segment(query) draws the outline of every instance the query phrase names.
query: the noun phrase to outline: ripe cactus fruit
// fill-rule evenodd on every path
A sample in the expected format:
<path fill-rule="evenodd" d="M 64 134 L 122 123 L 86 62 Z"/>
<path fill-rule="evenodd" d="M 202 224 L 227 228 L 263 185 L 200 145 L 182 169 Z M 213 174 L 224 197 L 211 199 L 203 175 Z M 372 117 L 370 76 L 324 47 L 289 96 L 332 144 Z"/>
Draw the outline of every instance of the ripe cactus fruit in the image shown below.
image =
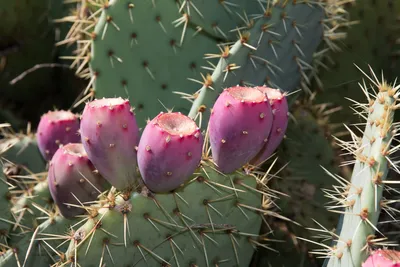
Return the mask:
<path fill-rule="evenodd" d="M 120 190 L 133 188 L 136 181 L 137 173 L 136 167 L 137 165 L 137 155 L 136 148 L 139 142 L 139 129 L 137 125 L 135 116 L 130 105 L 130 102 L 121 98 L 104 98 L 87 103 L 82 114 L 80 130 L 82 142 L 90 160 L 103 176 L 112 185 Z"/>
<path fill-rule="evenodd" d="M 203 143 L 203 137 L 199 129 L 194 121 L 188 117 L 180 113 L 161 113 L 148 123 L 142 134 L 137 152 L 139 169 L 145 184 L 151 191 L 158 192 L 167 192 L 177 188 L 181 184 L 189 177 L 198 166 L 201 160 Z"/>
<path fill-rule="evenodd" d="M 37 136 L 38 146 L 41 153 L 43 157 L 47 160 L 51 160 L 55 152 L 56 152 L 60 145 L 65 145 L 69 143 L 75 143 L 80 142 L 80 137 L 78 133 L 79 127 L 79 119 L 76 115 L 69 111 L 60 110 L 58 111 L 50 111 L 42 116 L 37 129 Z"/>
<path fill-rule="evenodd" d="M 271 131 L 267 141 L 261 150 L 256 157 L 251 160 L 251 164 L 256 165 L 260 164 L 270 157 L 277 148 L 284 138 L 288 123 L 288 105 L 286 97 L 286 94 L 282 93 L 279 89 L 275 89 L 264 86 L 262 87 L 257 87 L 257 89 L 266 94 L 270 103 L 272 110 L 273 118 Z"/>
<path fill-rule="evenodd" d="M 369 256 L 367 260 L 363 263 L 362 267 L 400 267 L 400 252 L 398 251 L 384 249 L 386 250 L 378 249 L 380 250 L 373 251 L 371 256 Z"/>
<path fill-rule="evenodd" d="M 267 96 L 256 88 L 236 86 L 225 89 L 218 98 L 213 107 L 209 123 L 209 129 L 210 143 L 213 159 L 220 170 L 225 173 L 231 173 L 241 167 L 255 157 L 267 140 L 271 130 L 273 118 L 272 111 Z"/>
<path fill-rule="evenodd" d="M 106 182 L 100 174 L 95 169 L 93 165 L 88 158 L 83 146 L 81 143 L 71 143 L 59 148 L 51 160 L 48 175 L 48 180 L 50 192 L 55 202 L 58 206 L 62 215 L 67 218 L 71 218 L 77 215 L 81 214 L 85 211 L 82 206 L 86 202 L 95 200 L 99 194 L 101 194 L 106 187 Z M 73 205 L 81 206 L 79 207 L 74 207 Z"/>

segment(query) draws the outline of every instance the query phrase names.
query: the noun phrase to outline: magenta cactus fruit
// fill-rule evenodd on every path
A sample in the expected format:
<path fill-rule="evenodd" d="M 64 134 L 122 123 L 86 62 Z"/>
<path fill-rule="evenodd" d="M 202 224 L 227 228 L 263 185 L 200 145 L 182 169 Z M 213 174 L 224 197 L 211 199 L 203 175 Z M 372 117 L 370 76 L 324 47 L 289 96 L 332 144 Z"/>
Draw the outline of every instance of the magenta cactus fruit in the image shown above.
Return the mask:
<path fill-rule="evenodd" d="M 256 156 L 266 142 L 272 127 L 272 118 L 273 120 L 272 110 L 266 95 L 255 88 L 235 86 L 224 90 L 218 98 L 214 105 L 209 122 L 209 130 L 210 142 L 213 159 L 221 172 L 228 173 L 233 172 L 247 163 Z"/>
<path fill-rule="evenodd" d="M 263 147 L 256 157 L 252 159 L 250 163 L 254 165 L 258 165 L 266 160 L 270 157 L 280 144 L 284 138 L 288 123 L 288 105 L 286 95 L 279 90 L 264 86 L 262 87 L 257 87 L 257 89 L 264 93 L 267 96 L 272 109 L 273 118 L 271 131 L 269 135 L 268 140 Z"/>
<path fill-rule="evenodd" d="M 129 101 L 121 98 L 104 98 L 87 103 L 82 114 L 80 130 L 82 142 L 90 160 L 103 176 L 111 185 L 120 190 L 131 190 L 135 185 L 137 177 L 137 155 L 136 148 L 138 144 L 140 136 L 135 116 L 130 105 Z"/>
<path fill-rule="evenodd" d="M 154 192 L 168 192 L 173 190 L 180 186 L 195 170 L 198 166 L 201 160 L 203 143 L 204 139 L 199 129 L 194 121 L 188 117 L 180 113 L 161 113 L 145 126 L 138 148 L 138 166 L 144 182 L 149 189 Z"/>
<path fill-rule="evenodd" d="M 372 252 L 372 255 L 368 257 L 368 259 L 363 263 L 362 267 L 400 267 L 400 253 L 399 251 L 384 249 L 379 249 L 377 250 Z"/>
<path fill-rule="evenodd" d="M 98 173 L 91 162 L 88 158 L 83 146 L 81 143 L 70 143 L 59 148 L 54 155 L 50 163 L 48 178 L 49 189 L 54 201 L 57 205 L 62 215 L 67 218 L 71 218 L 84 213 L 85 209 L 78 206 L 85 205 L 85 202 L 90 202 L 96 200 L 97 196 L 105 190 L 107 183 L 105 179 Z"/>
<path fill-rule="evenodd" d="M 78 116 L 71 112 L 62 110 L 58 110 L 56 111 L 50 111 L 42 116 L 38 125 L 37 131 L 36 135 L 39 149 L 43 157 L 47 160 L 51 160 L 54 154 L 58 149 L 60 145 L 65 145 L 69 143 L 80 143 L 80 137 L 78 132 L 80 124 Z"/>

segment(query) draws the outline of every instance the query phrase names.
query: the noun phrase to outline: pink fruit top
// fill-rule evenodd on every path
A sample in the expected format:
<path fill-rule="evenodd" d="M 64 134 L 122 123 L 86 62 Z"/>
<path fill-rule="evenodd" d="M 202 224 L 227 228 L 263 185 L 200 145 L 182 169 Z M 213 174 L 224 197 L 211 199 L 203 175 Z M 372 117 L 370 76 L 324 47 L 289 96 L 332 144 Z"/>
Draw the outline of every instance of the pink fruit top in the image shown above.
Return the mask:
<path fill-rule="evenodd" d="M 42 155 L 46 160 L 50 160 L 59 147 L 61 145 L 65 145 L 69 143 L 76 143 L 80 142 L 80 137 L 78 132 L 79 128 L 79 119 L 76 115 L 69 111 L 60 110 L 58 111 L 50 111 L 42 116 L 37 129 L 37 135 L 38 146 L 40 151 Z"/>
<path fill-rule="evenodd" d="M 138 164 L 143 181 L 150 190 L 154 192 L 168 192 L 174 190 L 187 180 L 193 173 L 200 162 L 202 154 L 203 138 L 198 127 L 192 119 L 180 113 L 161 113 L 149 122 L 143 132 L 138 148 Z"/>
<path fill-rule="evenodd" d="M 221 171 L 225 173 L 230 173 L 238 169 L 255 157 L 267 140 L 272 126 L 272 110 L 267 98 L 263 93 L 255 88 L 235 86 L 224 90 L 218 98 L 213 107 L 212 113 L 210 118 L 209 127 L 210 142 L 213 160 Z"/>

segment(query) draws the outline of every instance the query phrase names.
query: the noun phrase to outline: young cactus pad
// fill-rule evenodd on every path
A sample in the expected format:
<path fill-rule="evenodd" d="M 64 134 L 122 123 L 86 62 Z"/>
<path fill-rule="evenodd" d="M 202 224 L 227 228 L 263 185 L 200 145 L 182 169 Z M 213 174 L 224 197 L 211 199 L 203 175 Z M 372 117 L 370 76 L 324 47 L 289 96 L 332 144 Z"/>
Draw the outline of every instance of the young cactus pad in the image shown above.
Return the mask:
<path fill-rule="evenodd" d="M 357 104 L 363 109 L 359 114 L 366 120 L 362 139 L 352 132 L 353 142 L 344 142 L 340 144 L 355 156 L 353 173 L 350 182 L 335 174 L 331 175 L 342 184 L 327 192 L 332 198 L 335 203 L 329 208 L 342 214 L 337 233 L 331 233 L 334 238 L 333 247 L 325 247 L 327 255 L 326 266 L 330 267 L 337 266 L 360 266 L 367 258 L 371 249 L 375 242 L 376 227 L 381 209 L 385 208 L 390 203 L 382 199 L 382 193 L 384 189 L 389 169 L 393 163 L 388 156 L 397 151 L 399 146 L 392 147 L 391 143 L 397 131 L 397 125 L 393 123 L 393 117 L 397 106 L 399 86 L 391 86 L 382 79 L 380 82 L 372 71 L 372 78 L 368 77 L 372 85 L 374 91 L 370 92 L 365 84 L 361 87 L 368 99 L 368 105 Z"/>
<path fill-rule="evenodd" d="M 50 160 L 56 152 L 59 146 L 68 144 L 69 143 L 75 143 L 80 142 L 80 137 L 78 133 L 79 127 L 80 125 L 78 116 L 69 111 L 60 110 L 58 111 L 50 111 L 42 116 L 37 129 L 37 140 L 40 151 L 42 155 L 46 160 Z"/>
<path fill-rule="evenodd" d="M 144 182 L 149 189 L 154 192 L 167 192 L 174 189 L 187 180 L 198 166 L 201 160 L 203 144 L 203 137 L 199 129 L 194 121 L 188 117 L 180 113 L 161 113 L 155 118 L 149 122 L 143 132 L 138 149 L 138 166 Z"/>

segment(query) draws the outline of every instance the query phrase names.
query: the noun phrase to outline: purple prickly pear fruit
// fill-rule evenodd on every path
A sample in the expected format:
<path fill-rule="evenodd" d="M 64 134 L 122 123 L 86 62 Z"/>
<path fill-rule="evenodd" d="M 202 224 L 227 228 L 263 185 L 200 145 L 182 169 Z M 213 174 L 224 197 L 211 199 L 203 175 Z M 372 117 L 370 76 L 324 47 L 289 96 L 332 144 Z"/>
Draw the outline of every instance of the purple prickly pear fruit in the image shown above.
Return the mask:
<path fill-rule="evenodd" d="M 90 160 L 103 176 L 111 185 L 120 190 L 131 190 L 135 185 L 137 177 L 137 155 L 136 148 L 139 142 L 140 135 L 135 116 L 130 105 L 129 101 L 121 98 L 104 98 L 87 103 L 82 114 L 81 120 L 80 131 L 82 142 Z"/>
<path fill-rule="evenodd" d="M 83 214 L 85 211 L 81 205 L 96 200 L 97 196 L 106 188 L 107 184 L 106 180 L 98 173 L 91 162 L 88 158 L 83 146 L 81 143 L 70 143 L 63 146 L 58 149 L 51 160 L 48 175 L 49 190 L 62 215 L 67 218 L 71 218 L 77 215 Z"/>
<path fill-rule="evenodd" d="M 224 90 L 218 98 L 214 105 L 209 122 L 209 130 L 210 142 L 213 159 L 221 172 L 228 173 L 233 172 L 247 163 L 256 156 L 266 141 L 271 130 L 273 117 L 271 108 L 267 96 L 255 88 L 235 86 Z"/>
<path fill-rule="evenodd" d="M 194 121 L 188 117 L 180 113 L 161 113 L 145 126 L 138 148 L 138 166 L 144 182 L 149 189 L 154 192 L 168 192 L 174 190 L 187 180 L 193 173 L 200 163 L 202 154 L 203 137 L 199 129 Z"/>
<path fill-rule="evenodd" d="M 363 263 L 362 267 L 400 267 L 400 253 L 399 251 L 391 250 L 383 249 L 385 250 L 379 249 L 377 250 L 372 252 L 372 255 L 368 257 L 368 259 Z"/>
<path fill-rule="evenodd" d="M 258 165 L 270 157 L 280 144 L 284 137 L 287 128 L 288 122 L 288 105 L 286 95 L 278 89 L 268 88 L 270 87 L 257 87 L 257 89 L 266 94 L 270 103 L 272 109 L 273 117 L 272 128 L 268 140 L 263 147 L 256 157 L 249 162 L 254 165 Z"/>
<path fill-rule="evenodd" d="M 43 157 L 47 160 L 51 160 L 54 154 L 58 149 L 60 145 L 65 145 L 69 143 L 76 143 L 80 142 L 80 137 L 78 133 L 79 129 L 79 118 L 73 113 L 69 111 L 60 110 L 58 111 L 50 111 L 42 116 L 38 126 L 36 135 L 39 149 Z"/>

